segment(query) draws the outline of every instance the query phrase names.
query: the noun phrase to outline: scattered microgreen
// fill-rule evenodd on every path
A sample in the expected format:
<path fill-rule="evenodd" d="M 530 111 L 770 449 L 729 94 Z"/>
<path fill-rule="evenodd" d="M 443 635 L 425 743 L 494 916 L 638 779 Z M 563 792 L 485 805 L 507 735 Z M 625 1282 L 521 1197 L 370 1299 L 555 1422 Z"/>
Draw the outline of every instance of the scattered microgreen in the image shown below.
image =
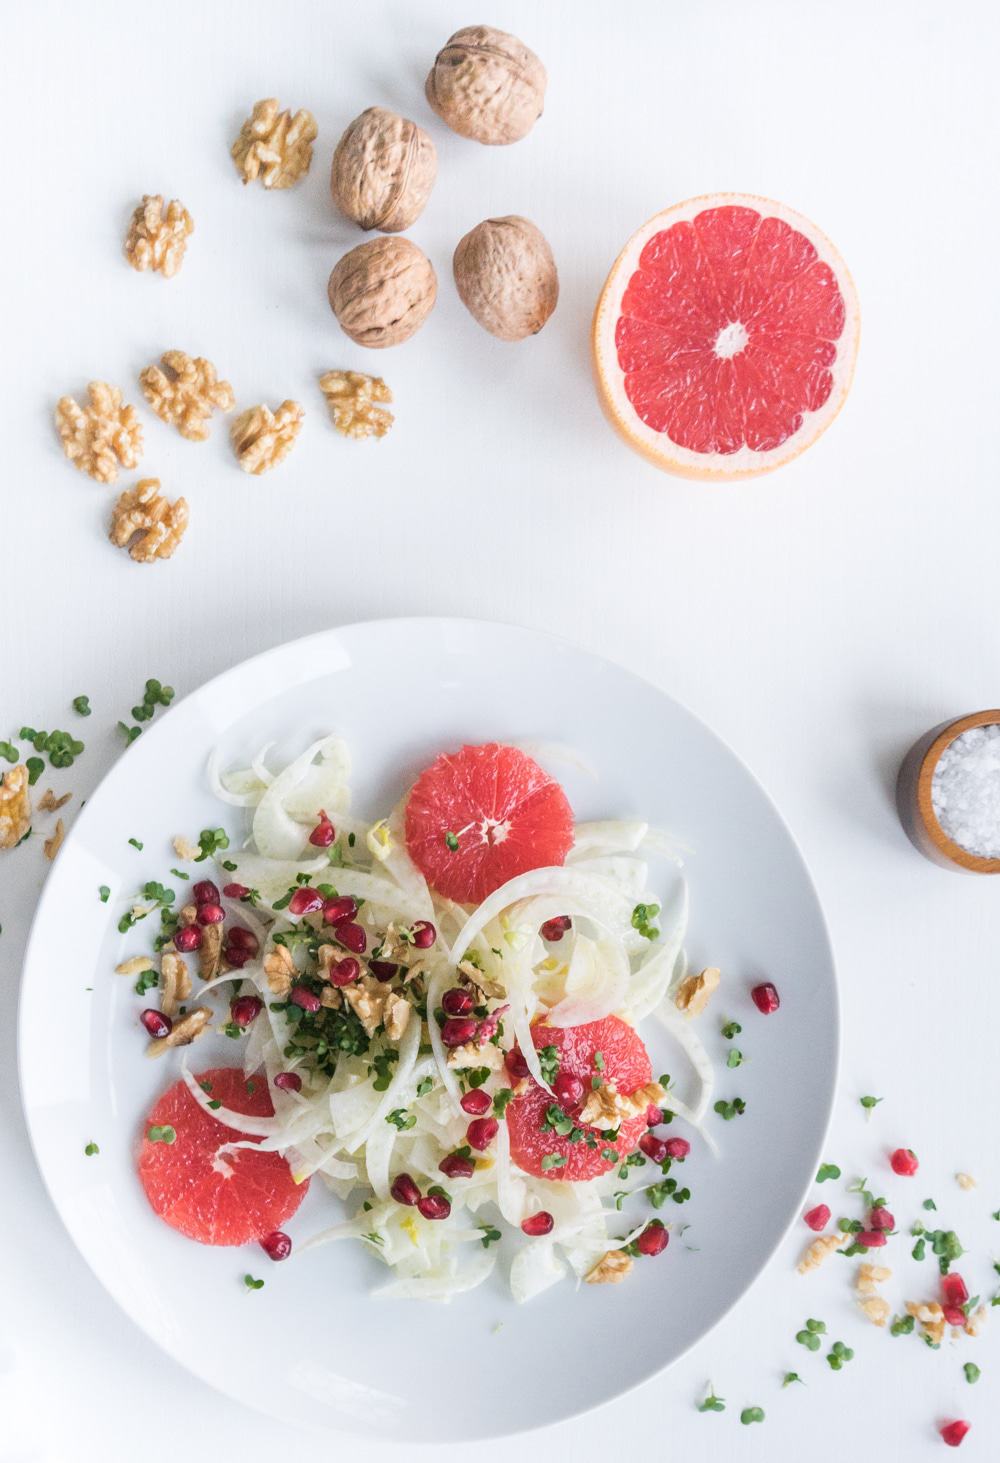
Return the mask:
<path fill-rule="evenodd" d="M 742 1410 L 740 1414 L 740 1420 L 742 1424 L 747 1425 L 764 1422 L 765 1416 L 764 1410 L 758 1406 L 750 1406 Z"/>
<path fill-rule="evenodd" d="M 0 757 L 2 757 L 13 765 L 19 761 L 19 750 L 13 744 L 8 741 L 0 741 Z"/>
<path fill-rule="evenodd" d="M 92 709 L 89 702 L 89 697 L 85 695 L 79 695 L 73 699 L 72 706 L 75 712 L 82 717 L 88 717 L 92 714 Z"/>
<path fill-rule="evenodd" d="M 371 1069 L 375 1074 L 373 1085 L 374 1090 L 382 1092 L 387 1090 L 392 1080 L 392 1068 L 398 1060 L 398 1051 L 393 1048 L 387 1048 L 386 1050 L 375 1055 L 372 1061 Z M 418 1087 L 417 1094 L 422 1095 Z"/>
<path fill-rule="evenodd" d="M 38 757 L 33 756 L 26 759 L 25 766 L 28 772 L 29 781 L 29 785 L 34 786 L 37 782 L 44 769 L 44 763 L 42 759 Z"/>
<path fill-rule="evenodd" d="M 99 897 L 101 902 L 106 904 L 109 900 L 111 891 L 109 886 L 105 885 L 101 885 L 99 888 Z"/>
<path fill-rule="evenodd" d="M 212 856 L 218 851 L 224 850 L 229 847 L 229 839 L 224 829 L 220 828 L 205 829 L 200 832 L 198 840 L 200 852 L 196 857 L 195 862 L 201 862 Z"/>
<path fill-rule="evenodd" d="M 477 1089 L 483 1085 L 489 1078 L 492 1070 L 488 1067 L 475 1068 L 467 1069 L 464 1074 L 465 1079 L 471 1089 Z"/>
<path fill-rule="evenodd" d="M 745 1060 L 743 1054 L 739 1049 L 732 1047 L 728 1052 L 726 1064 L 727 1068 L 734 1069 L 740 1067 Z"/>
<path fill-rule="evenodd" d="M 143 995 L 150 990 L 158 986 L 158 976 L 153 969 L 148 969 L 141 972 L 134 985 L 134 990 L 137 995 Z"/>
<path fill-rule="evenodd" d="M 559 1075 L 560 1066 L 559 1061 L 559 1048 L 553 1045 L 548 1045 L 539 1049 L 538 1053 L 543 1079 L 551 1086 Z"/>
<path fill-rule="evenodd" d="M 226 1036 L 230 1039 L 237 1040 L 246 1035 L 247 1029 L 242 1027 L 236 1022 L 231 1020 L 225 1023 L 221 1029 Z"/>
<path fill-rule="evenodd" d="M 126 745 L 130 744 L 141 735 L 141 728 L 137 726 L 130 726 L 125 722 L 119 719 L 117 726 L 125 738 Z"/>
<path fill-rule="evenodd" d="M 482 1233 L 481 1244 L 484 1249 L 488 1249 L 490 1245 L 500 1241 L 502 1237 L 500 1230 L 496 1228 L 488 1222 L 480 1222 L 478 1226 Z"/>
<path fill-rule="evenodd" d="M 795 1338 L 797 1342 L 813 1352 L 817 1351 L 822 1347 L 820 1337 L 826 1333 L 826 1326 L 824 1322 L 814 1318 L 806 1319 L 804 1328 L 797 1333 Z"/>
<path fill-rule="evenodd" d="M 144 843 L 134 837 L 131 837 L 127 840 L 128 844 L 138 851 L 143 851 L 144 847 Z"/>
<path fill-rule="evenodd" d="M 631 917 L 632 927 L 637 930 L 642 937 L 650 941 L 654 941 L 659 937 L 660 931 L 652 922 L 660 914 L 660 905 L 655 903 L 639 903 L 634 907 Z"/>
<path fill-rule="evenodd" d="M 874 1110 L 881 1102 L 885 1099 L 875 1097 L 870 1095 L 860 1096 L 859 1103 L 869 1117 Z"/>
<path fill-rule="evenodd" d="M 720 1100 L 714 1104 L 713 1110 L 727 1122 L 744 1113 L 746 1109 L 746 1104 L 744 1100 L 738 1097 L 730 1101 Z"/>
<path fill-rule="evenodd" d="M 433 1078 L 430 1076 L 426 1076 L 419 1081 L 416 1088 L 416 1096 L 419 1098 L 428 1095 L 431 1091 L 433 1087 Z"/>
<path fill-rule="evenodd" d="M 911 1315 L 898 1316 L 894 1319 L 889 1328 L 890 1335 L 895 1337 L 912 1334 L 915 1326 L 915 1318 Z"/>
<path fill-rule="evenodd" d="M 839 1371 L 843 1365 L 854 1357 L 854 1351 L 840 1341 L 835 1341 L 826 1359 L 832 1370 Z"/>
<path fill-rule="evenodd" d="M 493 1109 L 494 1115 L 498 1118 L 503 1118 L 507 1108 L 514 1096 L 513 1090 L 509 1088 L 501 1088 L 494 1094 L 493 1103 Z"/>
<path fill-rule="evenodd" d="M 243 1276 L 243 1281 L 244 1285 L 248 1291 L 257 1291 L 264 1287 L 265 1281 L 260 1278 L 256 1278 L 248 1273 Z"/>
<path fill-rule="evenodd" d="M 565 1166 L 567 1162 L 566 1156 L 556 1153 L 546 1153 L 541 1160 L 541 1168 L 546 1171 L 555 1168 Z"/>
<path fill-rule="evenodd" d="M 820 1183 L 830 1180 L 835 1180 L 841 1178 L 841 1170 L 837 1165 L 829 1163 L 822 1163 L 819 1168 L 816 1177 L 816 1182 Z"/>
<path fill-rule="evenodd" d="M 401 1131 L 409 1130 L 416 1125 L 416 1115 L 409 1113 L 404 1109 L 395 1109 L 386 1116 L 385 1121 Z"/>
<path fill-rule="evenodd" d="M 449 830 L 445 833 L 444 838 L 445 843 L 448 849 L 453 852 L 458 850 L 459 846 L 459 838 L 455 833 Z"/>
<path fill-rule="evenodd" d="M 100 1150 L 98 1144 L 91 1140 L 85 1146 L 83 1151 L 86 1156 L 94 1156 L 99 1154 Z"/>
<path fill-rule="evenodd" d="M 936 1211 L 937 1207 L 933 1198 L 926 1198 L 922 1204 L 922 1208 L 927 1211 Z"/>
<path fill-rule="evenodd" d="M 715 1395 L 714 1390 L 710 1388 L 708 1393 L 705 1397 L 697 1406 L 697 1410 L 702 1413 L 713 1412 L 723 1412 L 725 1409 L 725 1400 Z"/>
<path fill-rule="evenodd" d="M 977 1364 L 973 1362 L 966 1362 L 963 1367 L 966 1382 L 970 1384 L 976 1383 L 979 1379 L 981 1375 L 981 1370 Z"/>
<path fill-rule="evenodd" d="M 785 1373 L 782 1383 L 782 1388 L 787 1388 L 790 1384 L 799 1383 L 805 1385 L 800 1375 L 793 1371 Z"/>
<path fill-rule="evenodd" d="M 148 1129 L 147 1136 L 150 1142 L 157 1143 L 173 1144 L 176 1139 L 176 1132 L 172 1125 L 153 1125 Z"/>

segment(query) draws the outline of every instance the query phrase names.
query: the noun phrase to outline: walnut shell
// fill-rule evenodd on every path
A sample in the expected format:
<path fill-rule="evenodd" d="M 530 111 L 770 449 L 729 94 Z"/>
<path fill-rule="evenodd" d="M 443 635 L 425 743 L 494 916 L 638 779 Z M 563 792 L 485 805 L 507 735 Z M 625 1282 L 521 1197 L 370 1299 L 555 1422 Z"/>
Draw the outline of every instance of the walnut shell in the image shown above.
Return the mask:
<path fill-rule="evenodd" d="M 394 233 L 409 228 L 423 211 L 437 175 L 437 152 L 429 135 L 415 123 L 389 110 L 373 106 L 355 118 L 344 132 L 334 152 L 330 183 L 332 198 L 339 208 L 362 228 Z"/>
<path fill-rule="evenodd" d="M 458 134 L 485 144 L 510 144 L 526 136 L 542 112 L 547 78 L 545 68 L 536 55 L 516 37 L 487 25 L 468 26 L 455 32 L 438 55 L 425 83 L 426 98 L 437 115 Z"/>
<path fill-rule="evenodd" d="M 341 258 L 330 275 L 328 289 L 330 305 L 345 333 L 358 344 L 373 348 L 389 347 L 406 341 L 422 324 L 436 301 L 437 281 L 432 265 L 420 249 L 405 237 L 381 236 L 361 244 Z"/>
<path fill-rule="evenodd" d="M 559 290 L 557 269 L 549 244 L 535 225 L 521 216 L 507 216 L 484 220 L 462 238 L 456 248 L 453 261 L 454 276 L 459 295 L 473 316 L 484 329 L 502 340 L 520 340 L 541 330 L 555 309 Z"/>

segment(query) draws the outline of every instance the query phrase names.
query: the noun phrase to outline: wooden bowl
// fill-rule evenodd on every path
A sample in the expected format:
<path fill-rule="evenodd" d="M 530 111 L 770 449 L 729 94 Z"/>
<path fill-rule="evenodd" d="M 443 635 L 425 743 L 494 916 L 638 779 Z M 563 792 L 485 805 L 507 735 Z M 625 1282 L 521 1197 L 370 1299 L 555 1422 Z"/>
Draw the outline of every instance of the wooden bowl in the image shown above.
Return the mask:
<path fill-rule="evenodd" d="M 936 817 L 932 801 L 932 781 L 937 764 L 946 747 L 966 730 L 1000 722 L 1000 708 L 971 714 L 935 727 L 918 740 L 906 755 L 899 772 L 896 791 L 898 812 L 904 828 L 913 843 L 926 857 L 945 867 L 964 872 L 1000 874 L 1000 857 L 983 857 L 969 852 L 946 835 Z"/>

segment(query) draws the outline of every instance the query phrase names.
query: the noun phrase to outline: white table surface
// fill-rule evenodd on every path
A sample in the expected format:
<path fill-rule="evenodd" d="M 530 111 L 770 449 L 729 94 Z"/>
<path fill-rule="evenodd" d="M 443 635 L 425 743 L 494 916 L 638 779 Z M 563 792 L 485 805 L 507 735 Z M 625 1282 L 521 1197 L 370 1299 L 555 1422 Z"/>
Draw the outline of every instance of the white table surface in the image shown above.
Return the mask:
<path fill-rule="evenodd" d="M 884 1179 L 899 1220 L 909 1223 L 927 1193 L 974 1252 L 962 1269 L 991 1295 L 989 1210 L 1000 1204 L 996 1127 L 998 884 L 932 868 L 903 839 L 890 798 L 896 766 L 908 743 L 937 720 L 998 703 L 996 388 L 998 184 L 993 143 L 999 14 L 984 2 L 945 7 L 927 0 L 714 0 L 605 6 L 593 0 L 494 0 L 486 16 L 455 3 L 52 4 L 6 2 L 0 74 L 7 123 L 2 264 L 5 481 L 0 547 L 0 736 L 27 722 L 81 728 L 87 754 L 54 784 L 86 796 L 121 749 L 114 726 L 150 674 L 186 690 L 247 654 L 332 623 L 398 613 L 474 614 L 556 630 L 645 674 L 695 709 L 741 753 L 777 799 L 810 860 L 833 928 L 845 1006 L 845 1059 L 829 1155 L 850 1175 L 886 1175 L 885 1148 L 910 1144 L 924 1165 L 916 1182 Z M 842 417 L 815 449 L 778 475 L 720 491 L 668 479 L 626 451 L 602 421 L 590 383 L 587 344 L 592 303 L 616 250 L 636 225 L 668 202 L 718 188 L 771 194 L 804 211 L 833 236 L 853 269 L 865 318 L 857 381 Z M 993 1457 L 1000 1414 L 1000 1331 L 932 1353 L 913 1340 L 890 1340 L 854 1314 L 843 1268 L 803 1280 L 793 1274 L 801 1228 L 728 1320 L 675 1369 L 623 1400 L 537 1440 L 551 1454 L 597 1459 L 624 1444 L 639 1457 L 672 1458 L 941 1457 L 936 1422 L 963 1414 L 974 1422 L 963 1457 Z M 103 1294 L 63 1233 L 32 1162 L 20 1114 L 15 1071 L 15 1007 L 21 952 L 45 865 L 38 839 L 0 859 L 0 1459 L 155 1463 L 229 1453 L 255 1463 L 316 1442 L 238 1409 L 164 1359 Z M 211 357 L 245 403 L 299 398 L 309 416 L 291 459 L 262 480 L 238 472 L 221 429 L 206 446 L 185 443 L 147 413 L 144 469 L 191 502 L 192 528 L 172 563 L 138 568 L 104 541 L 111 494 L 64 463 L 50 423 L 55 398 L 104 377 L 137 398 L 136 371 L 173 345 Z M 327 200 L 328 157 L 345 123 L 375 102 L 397 108 L 430 128 L 440 153 L 440 181 L 413 233 L 440 272 L 440 301 L 424 329 L 406 347 L 374 356 L 347 342 L 326 306 L 325 277 L 356 235 Z M 432 56 L 455 27 L 484 18 L 521 34 L 550 68 L 546 114 L 524 143 L 488 150 L 453 136 L 428 113 L 421 86 Z M 550 238 L 562 277 L 559 309 L 540 337 L 512 347 L 483 335 L 457 301 L 449 272 L 453 243 L 483 216 L 524 212 Z M 226 150 L 251 102 L 269 94 L 316 113 L 320 139 L 308 181 L 284 194 L 240 188 Z M 143 190 L 181 197 L 198 225 L 181 275 L 171 281 L 130 272 L 119 252 L 129 212 Z M 335 365 L 382 371 L 396 394 L 397 426 L 381 444 L 345 443 L 328 426 L 314 376 Z M 805 1315 L 821 1315 L 857 1356 L 838 1376 L 792 1341 Z M 922 1293 L 933 1276 L 900 1260 L 890 1299 Z M 731 1405 L 724 1416 L 699 1416 L 693 1405 L 710 1377 Z M 550 1338 L 553 1378 L 586 1338 Z M 768 1411 L 763 1427 L 740 1428 L 737 1411 L 752 1402 Z M 88 692 L 95 715 L 78 724 L 67 703 Z M 857 1102 L 866 1091 L 886 1098 L 867 1125 Z M 974 1195 L 955 1187 L 957 1168 L 981 1180 Z M 984 1378 L 969 1388 L 960 1363 L 975 1358 Z M 509 1442 L 477 1449 L 485 1460 L 509 1458 Z M 779 1390 L 787 1366 L 810 1385 Z M 373 1461 L 404 1454 L 366 1445 Z"/>

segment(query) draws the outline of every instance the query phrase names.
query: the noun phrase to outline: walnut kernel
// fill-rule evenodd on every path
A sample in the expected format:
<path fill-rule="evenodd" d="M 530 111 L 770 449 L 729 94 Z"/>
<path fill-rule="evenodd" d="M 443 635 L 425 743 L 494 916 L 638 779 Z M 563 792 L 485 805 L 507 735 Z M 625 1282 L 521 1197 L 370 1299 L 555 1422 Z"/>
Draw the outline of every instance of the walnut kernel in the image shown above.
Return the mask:
<path fill-rule="evenodd" d="M 622 1250 L 616 1249 L 606 1252 L 585 1276 L 586 1284 L 621 1283 L 633 1269 L 633 1259 Z"/>
<path fill-rule="evenodd" d="M 188 504 L 182 496 L 171 504 L 160 492 L 159 479 L 143 479 L 120 495 L 114 507 L 109 537 L 116 546 L 126 548 L 135 562 L 148 563 L 171 557 L 180 542 L 188 525 Z"/>
<path fill-rule="evenodd" d="M 463 28 L 454 33 L 435 59 L 424 88 L 430 106 L 445 123 L 462 136 L 490 145 L 512 143 L 526 136 L 542 112 L 547 78 L 545 68 L 536 55 L 516 37 L 490 26 L 478 25 Z"/>
<path fill-rule="evenodd" d="M 137 464 L 143 448 L 142 428 L 134 407 L 123 403 L 121 391 L 105 382 L 93 381 L 88 385 L 88 405 L 82 408 L 72 397 L 64 396 L 57 404 L 55 416 L 57 429 L 66 457 L 80 470 L 103 484 L 116 481 L 119 466 L 133 469 Z"/>
<path fill-rule="evenodd" d="M 39 811 L 57 811 L 71 799 L 73 793 L 67 793 L 57 798 L 52 789 L 46 789 L 37 805 Z"/>
<path fill-rule="evenodd" d="M 186 962 L 180 955 L 175 952 L 165 950 L 161 957 L 161 982 L 160 1005 L 162 1012 L 172 1018 L 176 1015 L 179 1004 L 191 995 L 192 985 Z"/>
<path fill-rule="evenodd" d="M 699 974 L 686 977 L 680 984 L 674 997 L 675 1005 L 689 1017 L 695 1017 L 704 1011 L 712 995 L 720 984 L 721 974 L 718 968 L 710 967 L 705 969 Z"/>
<path fill-rule="evenodd" d="M 334 425 L 343 435 L 357 439 L 386 436 L 394 420 L 393 414 L 377 403 L 392 402 L 392 393 L 383 380 L 356 371 L 329 371 L 320 377 L 319 384 L 326 398 Z"/>
<path fill-rule="evenodd" d="M 0 781 L 0 849 L 14 848 L 29 831 L 31 826 L 31 811 L 29 774 L 25 765 L 19 764 L 4 772 Z"/>
<path fill-rule="evenodd" d="M 171 350 L 161 355 L 161 365 L 150 365 L 141 372 L 139 379 L 146 401 L 166 424 L 176 427 L 182 436 L 190 440 L 201 441 L 206 439 L 213 409 L 225 412 L 233 410 L 235 399 L 230 382 L 219 379 L 212 363 L 201 357 L 192 358 L 183 351 Z"/>
<path fill-rule="evenodd" d="M 144 195 L 142 201 L 134 210 L 124 245 L 125 256 L 136 271 L 154 270 L 168 278 L 177 273 L 183 262 L 189 236 L 194 230 L 194 224 L 190 214 L 178 200 L 171 200 L 164 213 L 164 199 L 162 195 Z"/>
<path fill-rule="evenodd" d="M 835 1251 L 843 1244 L 846 1238 L 844 1234 L 820 1236 L 807 1247 L 800 1260 L 797 1269 L 799 1274 L 804 1274 L 817 1268 Z"/>
<path fill-rule="evenodd" d="M 288 188 L 308 172 L 312 156 L 312 144 L 317 134 L 317 123 L 309 111 L 300 108 L 293 116 L 289 110 L 282 111 L 277 99 L 258 100 L 231 148 L 231 154 L 245 184 L 259 178 L 265 188 Z"/>
<path fill-rule="evenodd" d="M 358 344 L 372 348 L 385 348 L 408 340 L 423 323 L 436 301 L 437 281 L 432 265 L 422 251 L 406 237 L 386 236 L 367 241 L 349 252 L 335 266 L 329 278 L 328 294 L 331 307 L 345 333 Z"/>
<path fill-rule="evenodd" d="M 653 1081 L 641 1087 L 629 1095 L 619 1093 L 613 1080 L 606 1080 L 597 1088 L 590 1091 L 578 1116 L 578 1122 L 604 1129 L 616 1128 L 625 1120 L 645 1113 L 650 1104 L 659 1104 L 666 1095 L 665 1089 L 659 1082 Z"/>
<path fill-rule="evenodd" d="M 304 415 L 303 408 L 296 402 L 286 399 L 274 413 L 264 404 L 245 410 L 232 424 L 231 439 L 240 467 L 247 472 L 257 476 L 281 463 L 292 449 L 299 433 Z"/>
<path fill-rule="evenodd" d="M 153 1058 L 161 1056 L 170 1048 L 191 1043 L 203 1034 L 212 1017 L 212 1011 L 206 1007 L 194 1007 L 178 1020 L 174 1021 L 171 1031 L 166 1036 L 153 1039 L 146 1049 L 146 1056 Z"/>
<path fill-rule="evenodd" d="M 56 820 L 55 828 L 49 837 L 43 843 L 44 856 L 50 861 L 54 860 L 64 839 L 65 830 L 62 818 Z"/>
<path fill-rule="evenodd" d="M 485 219 L 460 240 L 453 257 L 453 272 L 458 293 L 471 314 L 484 329 L 499 339 L 516 342 L 540 331 L 556 308 L 559 290 L 556 265 L 549 244 L 534 224 L 519 215 Z"/>
<path fill-rule="evenodd" d="M 296 973 L 296 967 L 290 952 L 285 945 L 276 946 L 264 956 L 263 966 L 270 992 L 283 999 L 291 989 L 292 981 Z"/>

